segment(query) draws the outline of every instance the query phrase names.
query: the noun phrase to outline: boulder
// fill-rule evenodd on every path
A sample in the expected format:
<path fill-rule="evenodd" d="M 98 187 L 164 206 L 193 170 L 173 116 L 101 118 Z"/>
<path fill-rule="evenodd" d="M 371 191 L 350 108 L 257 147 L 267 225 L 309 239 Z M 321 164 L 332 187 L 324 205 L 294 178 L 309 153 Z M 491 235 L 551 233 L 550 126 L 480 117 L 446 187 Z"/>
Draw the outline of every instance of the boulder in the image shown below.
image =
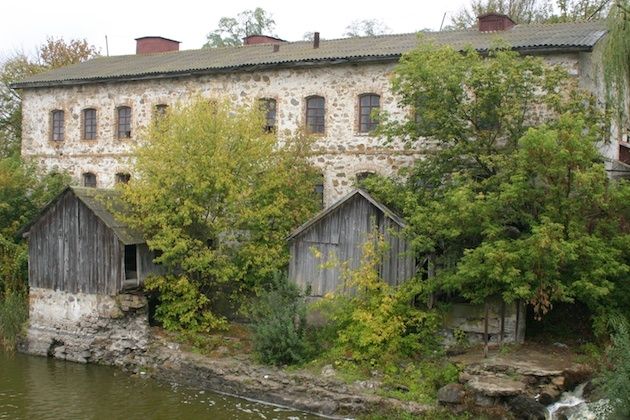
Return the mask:
<path fill-rule="evenodd" d="M 437 397 L 438 402 L 444 404 L 459 404 L 463 403 L 466 393 L 463 385 L 456 383 L 451 383 L 444 386 L 438 390 Z"/>
<path fill-rule="evenodd" d="M 530 420 L 546 420 L 547 411 L 546 407 L 538 402 L 534 399 L 523 395 L 517 395 L 516 397 L 510 398 L 507 402 L 507 404 L 514 416 L 519 419 Z"/>
<path fill-rule="evenodd" d="M 518 381 L 505 376 L 495 375 L 489 375 L 487 376 L 474 376 L 468 381 L 467 386 L 477 393 L 480 394 L 491 397 L 502 397 L 518 395 L 524 392 L 526 387 L 522 381 Z"/>
<path fill-rule="evenodd" d="M 538 401 L 542 404 L 546 406 L 551 404 L 555 402 L 560 398 L 561 392 L 555 385 L 551 384 L 547 384 L 540 390 Z"/>
<path fill-rule="evenodd" d="M 593 373 L 592 368 L 586 365 L 580 364 L 575 364 L 563 372 L 563 376 L 565 377 L 565 389 L 572 389 L 578 385 L 587 381 L 592 377 Z"/>

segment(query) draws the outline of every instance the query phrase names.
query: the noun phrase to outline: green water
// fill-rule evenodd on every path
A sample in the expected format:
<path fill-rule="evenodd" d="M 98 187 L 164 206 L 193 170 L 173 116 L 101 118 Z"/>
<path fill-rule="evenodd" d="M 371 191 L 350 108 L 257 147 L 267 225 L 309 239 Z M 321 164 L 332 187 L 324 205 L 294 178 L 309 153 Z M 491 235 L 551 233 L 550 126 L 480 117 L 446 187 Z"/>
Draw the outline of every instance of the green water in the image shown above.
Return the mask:
<path fill-rule="evenodd" d="M 132 376 L 114 368 L 80 364 L 18 354 L 8 354 L 0 351 L 0 419 L 178 419 L 277 419 L 308 420 L 318 418 L 310 415 L 225 396 L 206 391 L 193 390 L 160 383 L 144 376 Z"/>

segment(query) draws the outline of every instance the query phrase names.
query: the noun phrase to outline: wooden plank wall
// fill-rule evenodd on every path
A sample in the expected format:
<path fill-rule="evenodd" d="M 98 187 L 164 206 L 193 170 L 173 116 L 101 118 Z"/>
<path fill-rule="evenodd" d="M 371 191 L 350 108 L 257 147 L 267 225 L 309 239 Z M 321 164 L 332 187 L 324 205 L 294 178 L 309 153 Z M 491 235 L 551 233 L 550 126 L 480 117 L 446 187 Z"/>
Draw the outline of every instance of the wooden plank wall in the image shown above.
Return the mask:
<path fill-rule="evenodd" d="M 75 293 L 79 292 L 115 295 L 121 289 L 124 276 L 124 248 L 112 231 L 69 191 L 31 227 L 29 239 L 29 286 L 47 288 Z"/>
<path fill-rule="evenodd" d="M 390 284 L 396 286 L 408 279 L 415 273 L 415 259 L 409 251 L 407 242 L 397 234 L 401 228 L 363 197 L 356 195 L 305 231 L 291 241 L 290 246 L 291 258 L 289 266 L 289 278 L 304 290 L 310 287 L 312 296 L 322 296 L 328 292 L 337 291 L 344 291 L 339 267 L 322 266 L 325 262 L 333 260 L 347 261 L 350 268 L 357 268 L 360 263 L 363 245 L 372 230 L 377 227 L 388 245 L 388 249 L 383 259 L 380 270 L 381 277 Z M 313 249 L 318 252 L 322 258 L 315 257 Z"/>

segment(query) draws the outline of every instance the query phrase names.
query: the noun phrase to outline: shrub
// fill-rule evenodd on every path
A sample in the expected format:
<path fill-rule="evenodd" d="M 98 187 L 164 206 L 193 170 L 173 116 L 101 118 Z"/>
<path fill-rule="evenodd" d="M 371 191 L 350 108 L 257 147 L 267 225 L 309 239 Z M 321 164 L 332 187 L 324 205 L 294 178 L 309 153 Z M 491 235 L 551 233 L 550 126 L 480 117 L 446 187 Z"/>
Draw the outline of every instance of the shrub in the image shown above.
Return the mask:
<path fill-rule="evenodd" d="M 24 294 L 19 292 L 12 292 L 5 295 L 3 299 L 0 299 L 0 344 L 6 349 L 14 349 L 18 339 L 23 330 L 28 317 L 28 309 L 27 300 Z"/>
<path fill-rule="evenodd" d="M 254 351 L 263 363 L 276 365 L 300 363 L 306 360 L 307 350 L 305 314 L 306 310 L 305 304 L 296 286 L 289 282 L 286 275 L 277 274 L 274 279 L 271 288 L 263 293 L 250 309 L 252 322 Z"/>
<path fill-rule="evenodd" d="M 146 279 L 144 288 L 149 291 L 156 291 L 159 295 L 159 304 L 155 313 L 155 318 L 160 321 L 165 329 L 173 331 L 207 332 L 213 329 L 224 329 L 227 324 L 226 320 L 216 316 L 208 310 L 209 300 L 205 295 L 201 293 L 197 285 L 186 276 L 153 276 Z"/>
<path fill-rule="evenodd" d="M 615 410 L 615 414 L 622 418 L 630 418 L 630 330 L 628 320 L 622 317 L 615 317 L 611 322 L 614 332 L 611 336 L 612 344 L 608 351 L 609 365 L 610 367 L 604 371 L 600 379 L 603 385 L 603 389 Z"/>

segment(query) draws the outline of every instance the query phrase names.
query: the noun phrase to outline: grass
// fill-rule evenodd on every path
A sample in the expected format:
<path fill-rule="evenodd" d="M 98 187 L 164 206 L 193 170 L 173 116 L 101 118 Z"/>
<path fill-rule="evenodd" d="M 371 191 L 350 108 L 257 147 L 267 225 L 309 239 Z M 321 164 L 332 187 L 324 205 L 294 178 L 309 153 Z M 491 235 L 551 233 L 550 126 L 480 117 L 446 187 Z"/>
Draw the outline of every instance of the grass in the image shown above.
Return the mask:
<path fill-rule="evenodd" d="M 27 301 L 24 295 L 20 293 L 15 292 L 7 295 L 0 302 L 0 344 L 5 350 L 14 350 L 19 338 L 23 333 L 25 325 L 28 318 L 28 306 Z"/>

